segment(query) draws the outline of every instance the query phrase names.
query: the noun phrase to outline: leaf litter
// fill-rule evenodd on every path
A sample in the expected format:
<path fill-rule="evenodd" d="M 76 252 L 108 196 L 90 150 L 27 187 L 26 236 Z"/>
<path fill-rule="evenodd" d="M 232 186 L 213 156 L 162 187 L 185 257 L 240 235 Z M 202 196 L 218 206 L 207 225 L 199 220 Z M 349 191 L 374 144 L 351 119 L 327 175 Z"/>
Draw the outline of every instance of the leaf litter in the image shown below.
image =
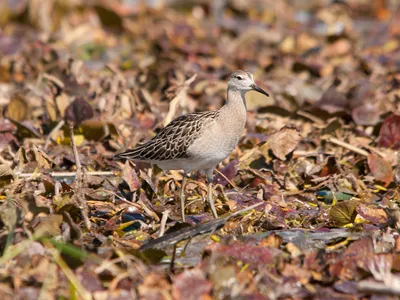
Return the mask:
<path fill-rule="evenodd" d="M 400 294 L 400 209 L 400 163 L 399 70 L 400 44 L 399 36 L 400 1 L 313 1 L 302 2 L 294 1 L 219 1 L 142 1 L 140 5 L 132 2 L 30 1 L 9 1 L 0 8 L 0 249 L 0 294 L 6 299 L 120 299 L 206 299 L 217 298 L 302 299 L 396 299 Z M 267 100 L 251 93 L 247 96 L 248 118 L 245 132 L 235 150 L 219 167 L 214 178 L 216 205 L 220 218 L 215 221 L 205 204 L 206 190 L 205 178 L 201 175 L 191 176 L 185 190 L 187 223 L 181 223 L 178 196 L 182 174 L 174 171 L 167 173 L 142 163 L 122 163 L 111 160 L 114 154 L 151 139 L 162 126 L 181 114 L 218 108 L 224 103 L 227 77 L 238 68 L 252 72 L 260 85 L 272 95 Z"/>

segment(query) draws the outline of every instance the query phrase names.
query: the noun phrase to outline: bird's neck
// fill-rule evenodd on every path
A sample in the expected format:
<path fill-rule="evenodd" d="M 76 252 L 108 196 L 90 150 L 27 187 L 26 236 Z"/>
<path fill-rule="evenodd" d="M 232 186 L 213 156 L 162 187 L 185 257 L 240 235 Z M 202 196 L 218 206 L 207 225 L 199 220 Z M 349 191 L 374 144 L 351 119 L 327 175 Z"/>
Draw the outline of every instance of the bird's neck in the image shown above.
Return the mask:
<path fill-rule="evenodd" d="M 245 92 L 234 89 L 228 88 L 226 103 L 220 110 L 221 115 L 227 119 L 225 120 L 230 120 L 226 123 L 229 123 L 228 126 L 231 126 L 233 130 L 243 129 L 245 125 L 246 121 L 246 109 L 245 96 Z"/>
<path fill-rule="evenodd" d="M 227 95 L 226 103 L 225 103 L 224 107 L 230 111 L 235 111 L 239 113 L 246 114 L 246 110 L 245 91 L 241 91 L 236 89 L 228 88 Z"/>

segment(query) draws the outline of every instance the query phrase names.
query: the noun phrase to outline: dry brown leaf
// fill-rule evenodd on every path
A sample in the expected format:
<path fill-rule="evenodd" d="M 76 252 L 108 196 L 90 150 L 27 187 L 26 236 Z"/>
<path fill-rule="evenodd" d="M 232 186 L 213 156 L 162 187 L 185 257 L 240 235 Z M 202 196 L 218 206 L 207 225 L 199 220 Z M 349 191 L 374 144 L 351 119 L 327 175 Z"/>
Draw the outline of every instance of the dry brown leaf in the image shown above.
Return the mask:
<path fill-rule="evenodd" d="M 371 153 L 368 157 L 368 165 L 370 169 L 373 176 L 374 176 L 377 181 L 381 181 L 385 183 L 385 185 L 386 185 L 393 181 L 393 173 L 392 168 L 390 163 L 383 158 L 382 158 L 377 155 Z"/>
<path fill-rule="evenodd" d="M 4 177 L 12 176 L 13 174 L 12 170 L 10 166 L 6 164 L 2 164 L 1 166 L 0 164 L 0 179 Z"/>
<path fill-rule="evenodd" d="M 374 207 L 368 206 L 365 204 L 361 203 L 357 206 L 356 210 L 359 215 L 366 220 L 376 225 L 382 225 L 386 224 L 389 220 L 387 215 L 385 211 L 381 208 Z"/>
<path fill-rule="evenodd" d="M 38 163 L 38 168 L 49 169 L 50 169 L 53 162 L 51 158 L 41 150 L 39 149 L 35 146 L 32 147 L 32 148 L 36 162 Z"/>
<path fill-rule="evenodd" d="M 281 160 L 286 160 L 286 156 L 295 150 L 297 146 L 301 139 L 300 133 L 297 129 L 293 127 L 285 126 L 280 130 L 272 134 L 268 137 L 267 142 L 268 147 L 272 150 L 273 154 Z M 263 151 L 265 157 L 268 154 Z"/>
<path fill-rule="evenodd" d="M 63 220 L 63 219 L 62 215 L 58 214 L 52 214 L 54 215 L 49 215 L 41 219 L 39 224 L 34 228 L 35 233 L 35 237 L 43 237 L 48 236 L 52 237 L 55 236 L 60 235 L 60 226 Z"/>
<path fill-rule="evenodd" d="M 65 111 L 68 106 L 72 103 L 72 99 L 66 94 L 64 93 L 62 93 L 55 98 L 55 103 L 58 110 L 61 116 L 62 117 L 64 118 Z M 49 112 L 52 118 L 57 116 L 56 115 L 55 112 L 51 112 L 51 107 Z"/>
<path fill-rule="evenodd" d="M 127 160 L 125 163 L 125 165 L 123 171 L 123 178 L 128 185 L 131 193 L 135 191 L 139 188 L 141 184 L 139 179 L 135 171 L 131 166 L 130 162 Z"/>

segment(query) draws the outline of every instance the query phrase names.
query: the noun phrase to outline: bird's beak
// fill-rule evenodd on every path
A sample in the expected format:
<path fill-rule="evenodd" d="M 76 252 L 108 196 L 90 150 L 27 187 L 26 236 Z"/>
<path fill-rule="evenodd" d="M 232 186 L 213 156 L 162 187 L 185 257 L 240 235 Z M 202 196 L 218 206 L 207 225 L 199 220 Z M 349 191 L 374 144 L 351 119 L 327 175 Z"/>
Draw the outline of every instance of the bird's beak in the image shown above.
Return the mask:
<path fill-rule="evenodd" d="M 252 90 L 254 90 L 258 92 L 267 96 L 268 98 L 269 96 L 269 94 L 261 88 L 256 85 L 257 84 L 252 84 L 251 86 Z"/>

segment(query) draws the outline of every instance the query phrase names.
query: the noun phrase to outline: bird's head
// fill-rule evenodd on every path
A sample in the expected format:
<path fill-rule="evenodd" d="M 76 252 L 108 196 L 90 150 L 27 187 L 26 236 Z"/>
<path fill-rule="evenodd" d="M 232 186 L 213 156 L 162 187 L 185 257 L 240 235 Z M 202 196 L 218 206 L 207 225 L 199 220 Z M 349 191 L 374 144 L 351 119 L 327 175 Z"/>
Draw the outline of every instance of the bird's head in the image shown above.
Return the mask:
<path fill-rule="evenodd" d="M 228 88 L 233 90 L 237 90 L 242 92 L 246 92 L 252 90 L 254 90 L 267 96 L 269 96 L 269 94 L 261 88 L 256 85 L 254 81 L 253 76 L 250 72 L 239 70 L 231 74 L 231 75 L 228 82 Z"/>

